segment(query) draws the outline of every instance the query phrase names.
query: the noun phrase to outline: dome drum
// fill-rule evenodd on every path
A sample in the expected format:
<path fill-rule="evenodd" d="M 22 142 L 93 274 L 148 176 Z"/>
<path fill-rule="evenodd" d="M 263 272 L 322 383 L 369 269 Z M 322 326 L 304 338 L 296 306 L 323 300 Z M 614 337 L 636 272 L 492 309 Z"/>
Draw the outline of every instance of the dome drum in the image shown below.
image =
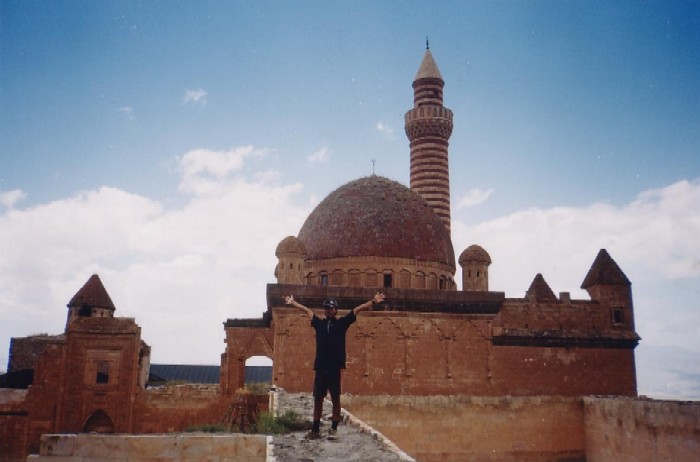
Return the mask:
<path fill-rule="evenodd" d="M 397 258 L 365 257 L 363 258 L 343 258 L 306 261 L 305 270 L 305 285 L 316 285 L 385 288 L 389 287 L 405 289 L 449 290 L 457 289 L 453 278 L 453 270 L 449 265 L 412 259 Z"/>

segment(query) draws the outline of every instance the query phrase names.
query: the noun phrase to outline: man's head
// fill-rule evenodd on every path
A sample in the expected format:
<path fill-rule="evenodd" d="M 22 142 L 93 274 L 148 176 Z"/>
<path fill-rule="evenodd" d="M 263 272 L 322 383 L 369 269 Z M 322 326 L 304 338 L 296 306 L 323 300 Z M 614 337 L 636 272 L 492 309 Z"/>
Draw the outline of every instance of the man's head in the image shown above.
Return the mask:
<path fill-rule="evenodd" d="M 327 317 L 334 317 L 337 313 L 337 309 L 338 305 L 336 300 L 332 299 L 328 299 L 324 300 L 322 305 L 324 309 L 325 315 Z"/>

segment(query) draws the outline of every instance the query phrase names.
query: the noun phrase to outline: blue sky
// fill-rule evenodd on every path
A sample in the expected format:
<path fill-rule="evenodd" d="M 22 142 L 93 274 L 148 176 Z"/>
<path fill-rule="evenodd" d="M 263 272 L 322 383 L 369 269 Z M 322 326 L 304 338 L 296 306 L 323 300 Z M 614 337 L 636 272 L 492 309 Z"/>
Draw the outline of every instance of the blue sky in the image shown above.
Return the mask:
<path fill-rule="evenodd" d="M 453 239 L 457 253 L 471 243 L 480 243 L 492 255 L 491 288 L 519 298 L 539 271 L 554 289 L 586 299 L 579 287 L 599 248 L 606 248 L 633 282 L 637 328 L 643 340 L 637 351 L 640 393 L 699 399 L 700 367 L 687 360 L 700 352 L 700 59 L 700 5 L 696 2 L 318 2 L 1 2 L 0 7 L 0 276 L 0 368 L 4 366 L 10 337 L 63 330 L 66 303 L 92 273 L 99 273 L 122 316 L 135 316 L 153 350 L 153 362 L 217 363 L 223 348 L 222 322 L 229 317 L 257 317 L 265 309 L 264 286 L 273 281 L 274 247 L 285 235 L 296 235 L 309 211 L 330 191 L 351 180 L 375 172 L 408 185 L 408 143 L 403 132 L 403 114 L 412 107 L 412 81 L 423 54 L 426 36 L 445 81 L 445 103 L 456 115 L 450 145 Z"/>

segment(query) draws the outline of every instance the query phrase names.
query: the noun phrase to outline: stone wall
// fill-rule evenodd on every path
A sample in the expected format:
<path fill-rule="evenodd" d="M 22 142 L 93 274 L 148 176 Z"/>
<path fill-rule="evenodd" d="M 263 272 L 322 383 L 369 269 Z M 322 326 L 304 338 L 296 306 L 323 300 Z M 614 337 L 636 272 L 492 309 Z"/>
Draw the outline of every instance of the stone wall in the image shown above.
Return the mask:
<path fill-rule="evenodd" d="M 25 460 L 26 454 L 26 432 L 28 417 L 25 400 L 28 390 L 0 389 L 0 460 L 10 462 Z"/>
<path fill-rule="evenodd" d="M 83 462 L 99 460 L 104 462 L 128 460 L 134 462 L 158 461 L 163 462 L 173 461 L 184 462 L 202 461 L 217 462 L 265 462 L 267 455 L 268 437 L 261 435 L 228 434 L 224 435 L 196 434 L 152 435 L 129 435 L 66 434 L 62 435 L 43 435 L 41 439 L 41 447 L 39 455 L 31 455 L 27 460 L 31 462 Z"/>
<path fill-rule="evenodd" d="M 591 346 L 543 345 L 493 345 L 493 319 L 483 315 L 439 313 L 363 312 L 347 333 L 347 368 L 344 374 L 343 390 L 355 394 L 426 395 L 461 394 L 498 396 L 503 395 L 531 396 L 536 395 L 553 395 L 576 396 L 592 394 L 621 395 L 636 395 L 634 351 L 628 348 L 608 348 Z M 276 308 L 274 312 L 275 348 L 272 382 L 291 392 L 309 391 L 313 380 L 313 363 L 315 348 L 314 333 L 306 316 L 293 309 Z"/>
<path fill-rule="evenodd" d="M 44 334 L 27 337 L 11 338 L 10 345 L 10 353 L 8 361 L 7 372 L 13 372 L 21 370 L 32 369 L 36 368 L 37 358 L 41 355 L 48 345 L 54 343 L 62 338 L 62 335 L 56 335 L 52 336 Z"/>
<path fill-rule="evenodd" d="M 185 430 L 189 427 L 200 425 L 221 423 L 225 412 L 225 403 L 220 394 L 217 386 L 197 385 L 184 385 L 170 386 L 154 389 L 140 390 L 137 395 L 134 410 L 135 417 L 132 433 L 161 433 L 181 431 Z"/>
<path fill-rule="evenodd" d="M 503 462 L 552 462 L 556 461 L 581 462 L 585 460 L 585 440 L 583 420 L 583 401 L 579 398 L 555 397 L 527 397 L 407 396 L 343 396 L 343 405 L 352 413 L 385 435 L 404 451 L 421 462 L 456 462 L 465 460 Z"/>
<path fill-rule="evenodd" d="M 542 279 L 526 298 L 508 299 L 501 292 L 470 292 L 389 288 L 385 290 L 387 299 L 378 310 L 362 312 L 347 334 L 347 365 L 343 383 L 344 391 L 355 394 L 424 395 L 530 396 L 549 395 L 565 396 L 610 395 L 636 396 L 636 377 L 634 351 L 639 338 L 631 327 L 632 317 L 627 317 L 629 324 L 613 322 L 612 310 L 623 310 L 628 287 L 623 287 L 613 303 L 572 299 L 565 292 L 557 299 Z M 321 306 L 323 298 L 336 298 L 340 305 L 339 316 L 373 296 L 375 290 L 359 287 L 321 286 L 269 284 L 267 292 L 268 310 L 260 320 L 228 320 L 225 326 L 227 347 L 222 359 L 222 391 L 227 395 L 242 379 L 244 360 L 258 353 L 273 358 L 273 383 L 291 392 L 309 391 L 313 379 L 314 333 L 305 314 L 284 304 L 284 297 L 293 293 L 299 302 L 313 309 Z"/>
<path fill-rule="evenodd" d="M 585 398 L 585 426 L 587 462 L 634 462 L 687 461 L 698 460 L 700 453 L 700 402 L 661 401 L 641 399 L 607 398 L 590 398 Z"/>
<path fill-rule="evenodd" d="M 342 397 L 343 407 L 384 434 L 406 452 L 421 462 L 452 462 L 467 460 L 496 462 L 648 462 L 697 460 L 700 449 L 700 402 L 662 401 L 620 397 L 485 397 L 463 396 L 348 396 Z"/>

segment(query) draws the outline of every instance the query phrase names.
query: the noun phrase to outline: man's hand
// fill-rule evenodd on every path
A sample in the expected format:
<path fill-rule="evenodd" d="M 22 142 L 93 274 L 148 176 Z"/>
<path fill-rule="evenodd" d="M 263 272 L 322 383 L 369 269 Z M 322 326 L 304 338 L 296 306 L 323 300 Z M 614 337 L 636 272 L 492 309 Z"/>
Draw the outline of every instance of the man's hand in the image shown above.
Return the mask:
<path fill-rule="evenodd" d="M 385 299 L 385 295 L 383 293 L 379 293 L 379 292 L 373 297 L 372 302 L 372 304 L 375 305 L 382 303 Z"/>
<path fill-rule="evenodd" d="M 383 293 L 378 292 L 371 300 L 362 304 L 358 306 L 353 310 L 355 314 L 368 309 L 372 308 L 376 305 L 381 303 L 386 299 Z"/>

